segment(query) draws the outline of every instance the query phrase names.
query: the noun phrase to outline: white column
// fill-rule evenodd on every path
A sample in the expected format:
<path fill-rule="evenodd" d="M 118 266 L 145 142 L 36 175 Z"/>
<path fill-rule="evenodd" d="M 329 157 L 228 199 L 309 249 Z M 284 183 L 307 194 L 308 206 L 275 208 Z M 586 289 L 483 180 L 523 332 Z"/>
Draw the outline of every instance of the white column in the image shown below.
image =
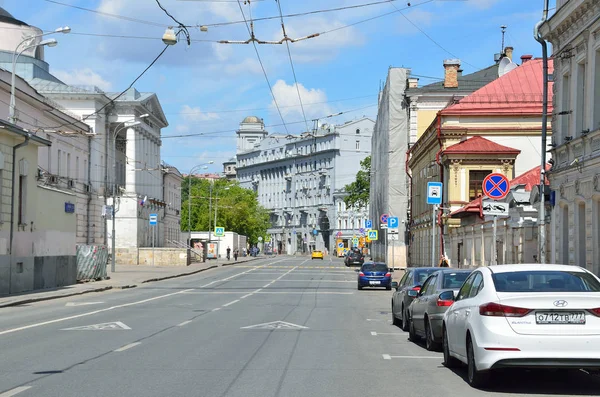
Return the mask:
<path fill-rule="evenodd" d="M 126 166 L 125 176 L 126 182 L 126 191 L 131 193 L 136 192 L 136 176 L 135 165 L 134 161 L 137 157 L 137 153 L 139 149 L 138 141 L 136 141 L 136 132 L 134 128 L 127 128 L 126 157 L 127 157 Z"/>

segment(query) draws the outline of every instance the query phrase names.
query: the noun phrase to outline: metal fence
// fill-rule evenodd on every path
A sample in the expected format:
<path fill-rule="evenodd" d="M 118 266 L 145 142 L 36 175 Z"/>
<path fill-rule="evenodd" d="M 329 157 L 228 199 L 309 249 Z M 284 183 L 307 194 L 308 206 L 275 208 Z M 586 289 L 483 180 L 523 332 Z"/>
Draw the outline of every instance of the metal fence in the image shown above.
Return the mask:
<path fill-rule="evenodd" d="M 107 278 L 107 270 L 108 256 L 109 254 L 107 246 L 101 245 L 77 245 L 77 281 L 98 280 Z"/>

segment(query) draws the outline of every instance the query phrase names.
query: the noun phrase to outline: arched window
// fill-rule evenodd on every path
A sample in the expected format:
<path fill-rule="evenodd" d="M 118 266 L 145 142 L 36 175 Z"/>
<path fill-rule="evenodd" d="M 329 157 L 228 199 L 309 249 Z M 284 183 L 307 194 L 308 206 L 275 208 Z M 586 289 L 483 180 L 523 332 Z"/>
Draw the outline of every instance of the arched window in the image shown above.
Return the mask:
<path fill-rule="evenodd" d="M 360 129 L 356 129 L 356 134 L 360 134 Z"/>

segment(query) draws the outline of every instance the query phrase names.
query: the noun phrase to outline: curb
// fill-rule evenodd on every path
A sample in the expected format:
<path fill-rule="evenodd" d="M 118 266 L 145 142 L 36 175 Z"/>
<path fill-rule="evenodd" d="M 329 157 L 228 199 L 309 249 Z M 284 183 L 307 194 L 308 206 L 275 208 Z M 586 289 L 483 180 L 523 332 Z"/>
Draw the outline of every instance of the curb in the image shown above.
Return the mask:
<path fill-rule="evenodd" d="M 77 292 L 61 295 L 57 295 L 53 296 L 51 295 L 42 297 L 25 299 L 18 301 L 11 302 L 3 304 L 0 304 L 0 308 L 16 306 L 43 301 L 57 299 L 74 296 L 86 294 L 96 292 L 101 292 L 113 289 L 114 288 L 121 288 L 119 287 L 108 286 L 106 287 L 101 287 L 84 291 Z"/>
<path fill-rule="evenodd" d="M 220 267 L 218 265 L 214 265 L 209 267 L 197 270 L 192 272 L 184 273 L 173 275 L 145 280 L 141 282 L 142 284 L 147 283 L 165 280 L 175 278 L 182 277 L 195 274 L 206 271 L 207 270 L 216 268 Z"/>

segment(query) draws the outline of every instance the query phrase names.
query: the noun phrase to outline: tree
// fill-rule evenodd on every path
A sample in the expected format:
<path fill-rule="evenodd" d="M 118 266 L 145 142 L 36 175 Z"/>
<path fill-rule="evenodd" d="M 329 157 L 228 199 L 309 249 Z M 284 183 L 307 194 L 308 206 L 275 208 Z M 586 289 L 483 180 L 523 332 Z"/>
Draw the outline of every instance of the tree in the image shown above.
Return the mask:
<path fill-rule="evenodd" d="M 215 226 L 224 227 L 226 231 L 231 231 L 248 237 L 249 242 L 257 242 L 259 236 L 264 236 L 270 224 L 268 211 L 258 204 L 257 195 L 254 191 L 240 187 L 238 183 L 221 179 L 213 181 L 191 177 L 191 230 L 208 230 L 210 217 L 210 224 L 213 231 Z M 188 230 L 188 200 L 190 195 L 188 191 L 188 175 L 182 183 L 182 207 L 181 228 L 183 232 Z M 215 210 L 217 214 L 217 225 L 214 224 Z"/>
<path fill-rule="evenodd" d="M 357 173 L 355 181 L 345 186 L 345 190 L 348 195 L 343 199 L 347 207 L 354 207 L 363 208 L 368 205 L 370 197 L 370 185 L 371 163 L 371 156 L 368 156 L 360 162 L 361 168 Z"/>

